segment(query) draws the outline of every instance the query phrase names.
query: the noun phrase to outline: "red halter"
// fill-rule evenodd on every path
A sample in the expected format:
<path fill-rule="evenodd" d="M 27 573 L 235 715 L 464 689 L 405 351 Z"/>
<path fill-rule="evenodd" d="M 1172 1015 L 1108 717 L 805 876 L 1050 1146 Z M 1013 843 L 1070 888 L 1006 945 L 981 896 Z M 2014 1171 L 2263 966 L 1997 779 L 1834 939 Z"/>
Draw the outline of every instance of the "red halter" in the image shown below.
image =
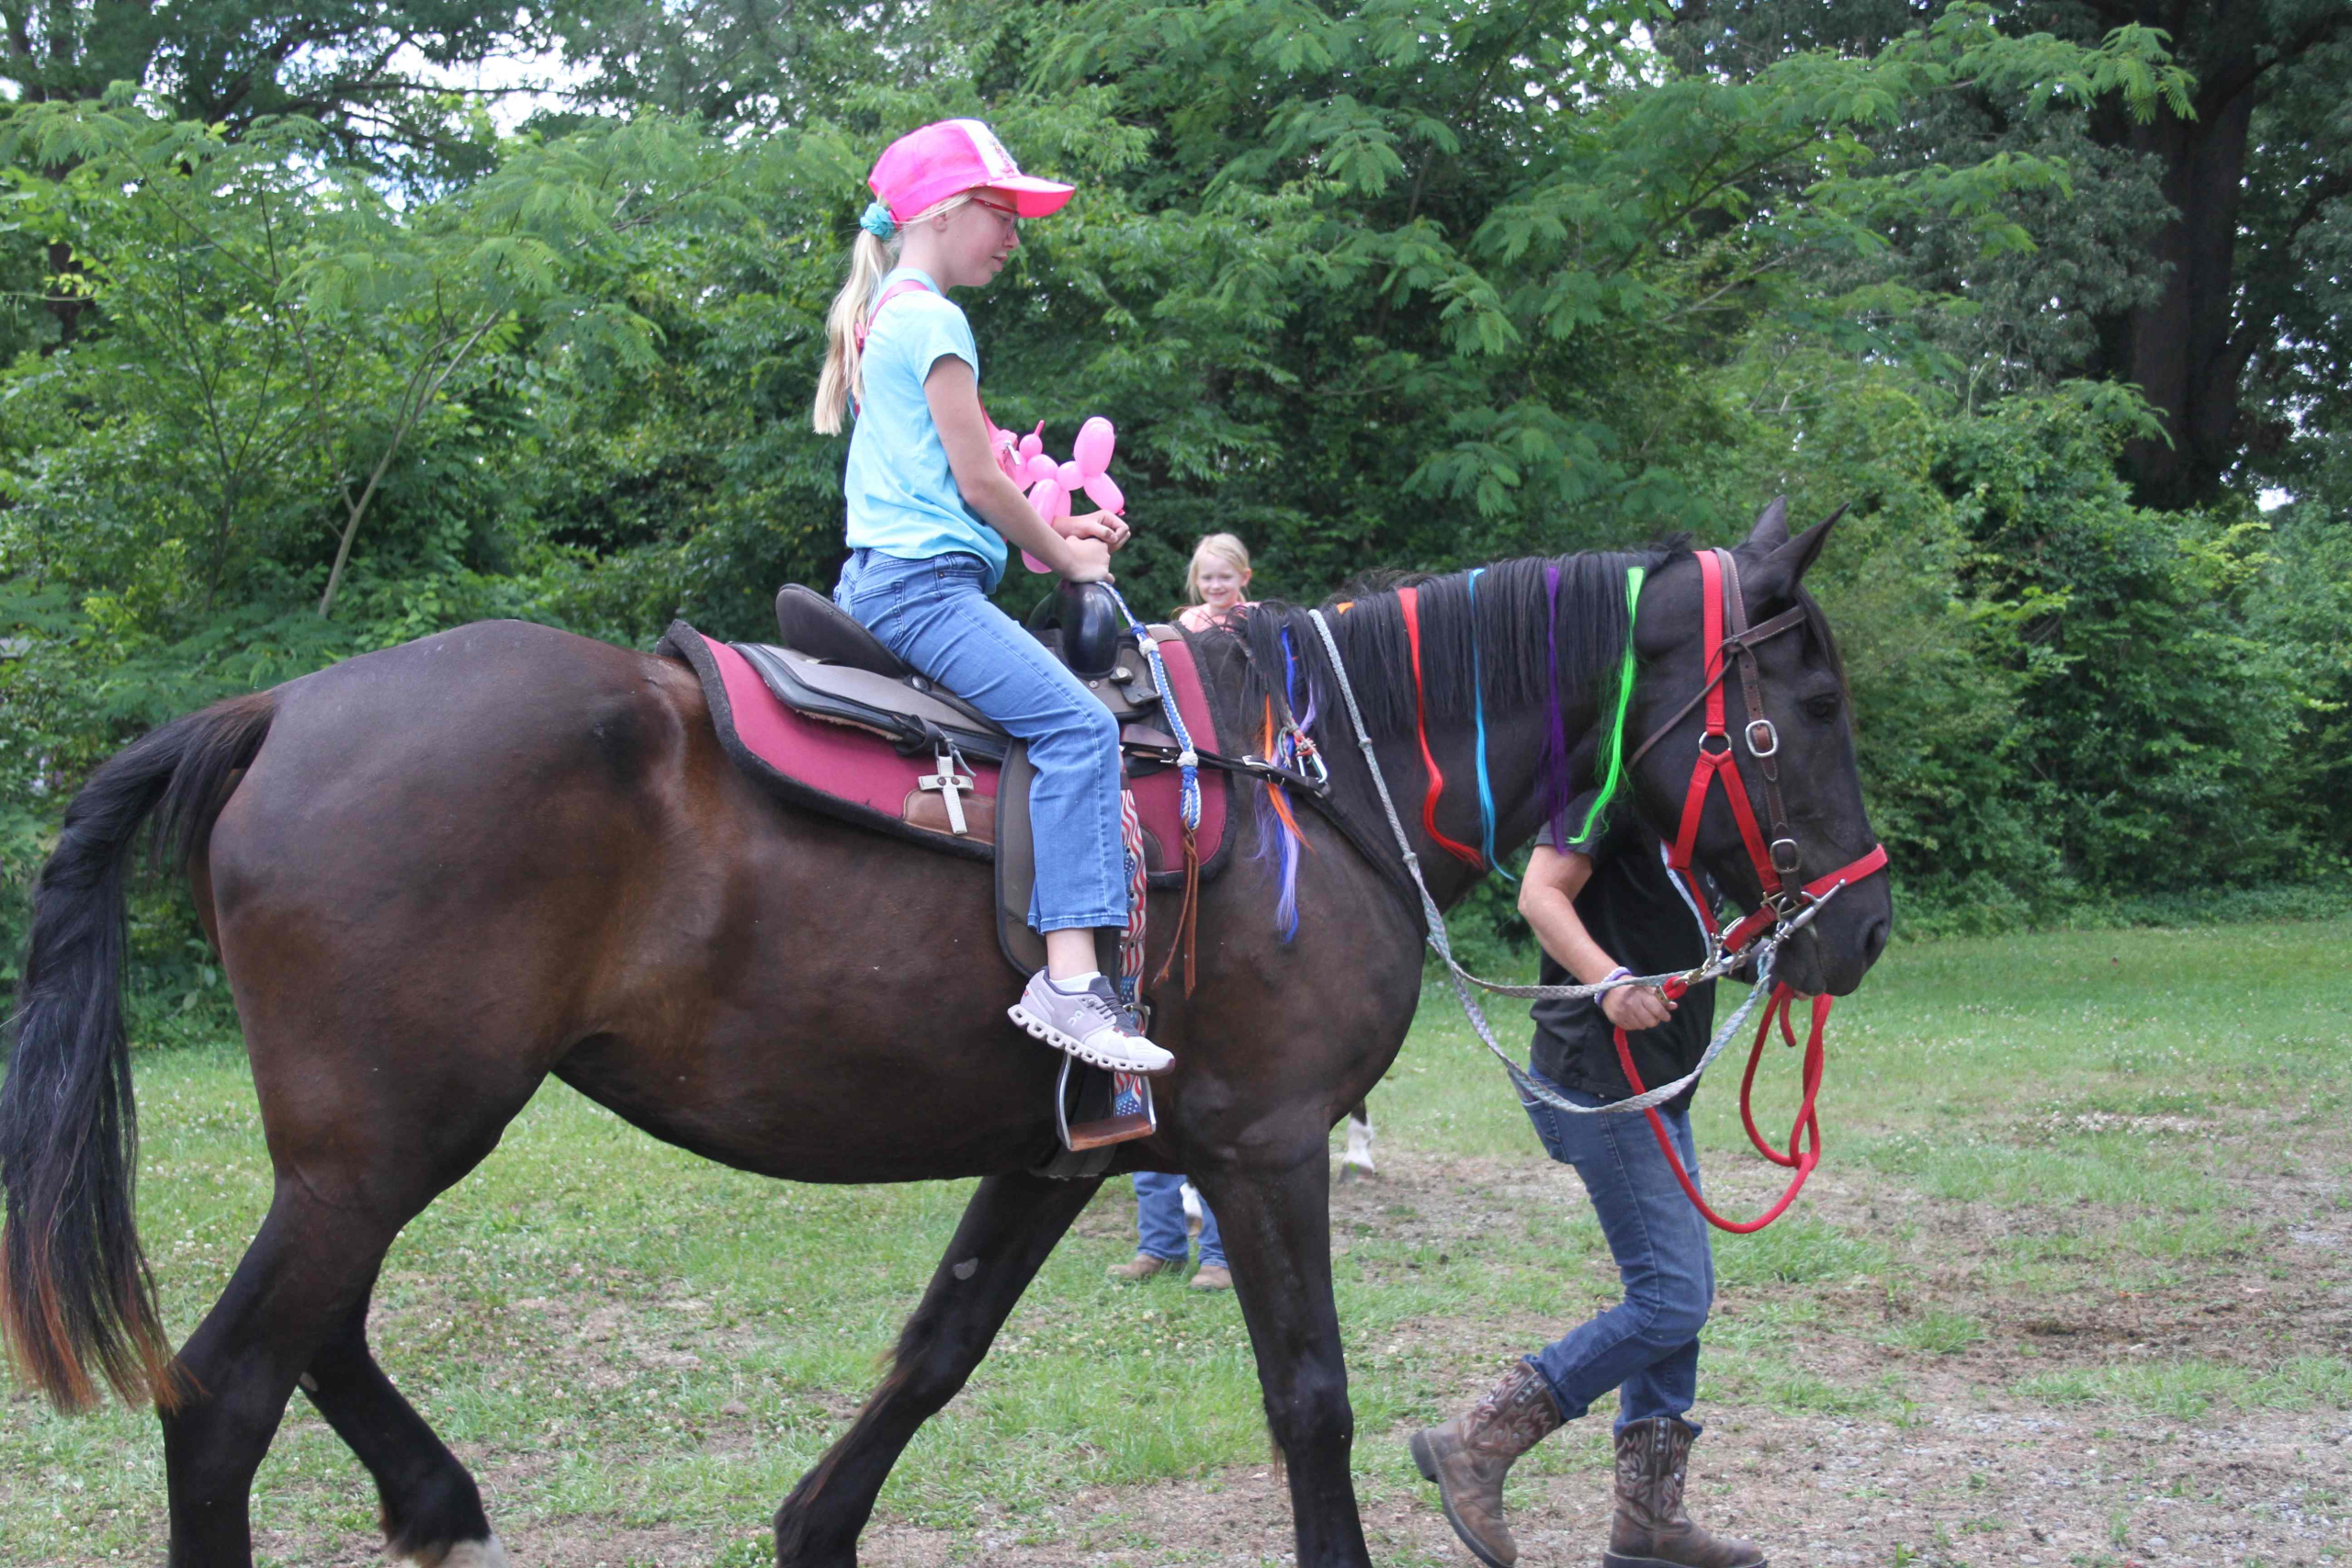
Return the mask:
<path fill-rule="evenodd" d="M 1695 551 L 1702 572 L 1705 685 L 1633 755 L 1635 762 L 1703 700 L 1704 726 L 1677 836 L 1665 859 L 1671 874 L 1682 880 L 1703 927 L 1736 953 L 1767 928 L 1797 918 L 1836 891 L 1885 869 L 1889 860 L 1882 844 L 1839 869 L 1791 890 L 1802 859 L 1778 791 L 1778 730 L 1765 713 L 1754 647 L 1802 623 L 1801 606 L 1750 627 L 1735 560 L 1729 550 Z M 1712 1224 L 1740 1235 L 1762 1229 L 1788 1208 L 1819 1161 L 1822 1141 L 1815 1106 L 1824 1070 L 1824 1032 L 1833 998 L 1815 996 L 1802 1073 L 1802 1100 L 1785 1153 L 1764 1140 L 1751 1112 L 1752 1084 L 1775 1018 L 1786 1043 L 1796 1045 L 1789 1014 L 1794 992 L 1777 982 L 1758 1029 L 1741 1089 L 1741 1116 L 1751 1143 L 1765 1157 L 1795 1172 L 1784 1193 L 1761 1217 L 1748 1223 L 1727 1222 L 1709 1206 L 1684 1168 L 1656 1108 L 1645 1110 L 1655 1137 L 1687 1196 Z M 1763 892 L 1757 908 L 1723 933 L 1690 865 L 1708 792 L 1719 780 Z M 1741 736 L 1758 770 L 1770 824 L 1769 841 L 1752 808 L 1726 725 L 1724 687 L 1731 668 L 1726 652 L 1736 658 L 1747 719 Z M 1636 1095 L 1645 1091 L 1622 1027 L 1612 1033 L 1619 1062 Z M 1673 979 L 1661 989 L 1678 998 L 1686 987 Z"/>

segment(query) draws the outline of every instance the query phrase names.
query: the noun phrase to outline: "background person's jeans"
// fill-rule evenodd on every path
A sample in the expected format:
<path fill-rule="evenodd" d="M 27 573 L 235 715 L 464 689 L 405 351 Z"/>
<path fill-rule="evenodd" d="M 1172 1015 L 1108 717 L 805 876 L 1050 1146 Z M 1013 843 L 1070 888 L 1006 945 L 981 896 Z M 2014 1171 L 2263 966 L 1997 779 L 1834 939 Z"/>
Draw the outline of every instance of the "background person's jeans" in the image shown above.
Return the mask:
<path fill-rule="evenodd" d="M 1181 1195 L 1185 1178 L 1181 1174 L 1138 1171 L 1132 1178 L 1137 1202 L 1139 1250 L 1151 1256 L 1182 1263 L 1189 1253 L 1189 1235 Z M 1204 1199 L 1202 1203 L 1203 1223 L 1199 1239 L 1199 1262 L 1202 1267 L 1227 1265 L 1216 1216 Z"/>
<path fill-rule="evenodd" d="M 1124 849 L 1121 835 L 1118 728 L 1106 708 L 1032 636 L 989 601 L 981 589 L 989 570 L 978 558 L 957 552 L 922 560 L 906 560 L 859 548 L 844 565 L 832 598 L 904 662 L 950 690 L 1027 744 L 1035 773 L 1028 797 L 1036 864 L 1029 922 L 1038 931 L 1125 926 L 1127 917 Z"/>
<path fill-rule="evenodd" d="M 1672 1415 L 1697 1428 L 1687 1414 L 1694 1400 L 1699 1333 L 1712 1305 L 1713 1276 L 1708 1225 L 1677 1184 L 1645 1116 L 1638 1114 L 1574 1115 L 1538 1103 L 1526 1109 L 1551 1157 L 1574 1167 L 1585 1184 L 1621 1274 L 1625 1298 L 1528 1359 L 1544 1374 L 1566 1419 L 1575 1419 L 1612 1389 L 1620 1391 L 1619 1431 L 1634 1421 Z M 1660 1110 L 1669 1133 L 1696 1185 L 1698 1170 L 1688 1112 Z M 1545 1083 L 1575 1104 L 1599 1105 L 1604 1100 Z"/>

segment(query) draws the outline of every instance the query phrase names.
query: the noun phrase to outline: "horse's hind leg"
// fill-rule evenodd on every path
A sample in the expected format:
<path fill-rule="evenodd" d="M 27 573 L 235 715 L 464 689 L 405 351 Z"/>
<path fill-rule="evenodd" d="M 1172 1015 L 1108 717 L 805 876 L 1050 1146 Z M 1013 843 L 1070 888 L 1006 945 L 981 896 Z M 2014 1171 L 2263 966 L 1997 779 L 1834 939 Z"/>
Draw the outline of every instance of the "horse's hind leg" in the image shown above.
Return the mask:
<path fill-rule="evenodd" d="M 299 1381 L 301 1388 L 332 1427 L 370 1472 L 379 1490 L 382 1526 L 392 1560 L 415 1562 L 424 1568 L 497 1568 L 507 1561 L 483 1511 L 479 1489 L 471 1477 L 389 1380 L 372 1356 L 365 1333 L 368 1302 L 364 1296 L 337 1325 Z"/>
<path fill-rule="evenodd" d="M 292 1096 L 267 1075 L 259 1075 L 278 1174 L 272 1207 L 223 1294 L 176 1358 L 193 1392 L 163 1417 L 173 1568 L 246 1568 L 251 1562 L 250 1486 L 300 1378 L 310 1377 L 322 1408 L 377 1475 L 398 1543 L 424 1568 L 467 1568 L 500 1562 L 469 1481 L 368 1359 L 363 1334 L 367 1303 L 384 1256 L 403 1224 L 495 1146 L 499 1132 L 528 1096 L 528 1087 L 506 1083 L 500 1093 L 425 1096 L 401 1111 L 378 1098 L 340 1092 L 348 1087 L 314 1068 Z M 417 1108 L 468 1103 L 472 1114 L 431 1122 Z M 315 1120 L 301 1111 L 314 1106 L 353 1114 Z M 300 1100 L 292 1113 L 273 1117 L 272 1107 Z"/>
<path fill-rule="evenodd" d="M 192 1392 L 185 1403 L 163 1415 L 170 1518 L 170 1562 L 174 1568 L 244 1568 L 251 1561 L 249 1506 L 252 1479 L 280 1423 L 288 1397 L 329 1336 L 356 1311 L 364 1313 L 368 1287 L 398 1225 L 322 1205 L 298 1181 L 281 1177 L 271 1210 L 219 1301 L 176 1359 Z"/>
<path fill-rule="evenodd" d="M 857 1540 L 889 1471 L 919 1427 L 960 1391 L 1042 1263 L 1100 1185 L 1099 1179 L 1060 1181 L 1017 1173 L 981 1181 L 914 1315 L 902 1330 L 889 1375 L 866 1403 L 853 1427 L 800 1482 L 775 1517 L 779 1568 L 853 1568 Z"/>

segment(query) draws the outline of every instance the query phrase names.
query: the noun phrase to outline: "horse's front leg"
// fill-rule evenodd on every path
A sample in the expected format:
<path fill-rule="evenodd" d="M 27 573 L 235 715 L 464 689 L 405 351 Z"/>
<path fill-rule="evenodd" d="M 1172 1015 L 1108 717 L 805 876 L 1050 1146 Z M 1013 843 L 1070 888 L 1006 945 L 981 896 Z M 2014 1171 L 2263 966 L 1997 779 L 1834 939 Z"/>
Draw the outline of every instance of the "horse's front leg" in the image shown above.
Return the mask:
<path fill-rule="evenodd" d="M 889 1374 L 866 1403 L 851 1428 L 800 1482 L 775 1516 L 778 1568 L 852 1568 L 857 1541 L 887 1476 L 915 1431 L 962 1389 L 1042 1263 L 1100 1185 L 1099 1179 L 1061 1181 L 1016 1173 L 991 1177 L 979 1183 L 919 1306 L 900 1333 Z"/>
<path fill-rule="evenodd" d="M 1350 1472 L 1353 1426 L 1330 1273 L 1328 1152 L 1319 1135 L 1306 1158 L 1280 1173 L 1202 1170 L 1193 1175 L 1219 1220 L 1238 1299 L 1250 1331 L 1272 1432 L 1284 1455 L 1294 1508 L 1298 1568 L 1365 1568 L 1369 1561 Z"/>

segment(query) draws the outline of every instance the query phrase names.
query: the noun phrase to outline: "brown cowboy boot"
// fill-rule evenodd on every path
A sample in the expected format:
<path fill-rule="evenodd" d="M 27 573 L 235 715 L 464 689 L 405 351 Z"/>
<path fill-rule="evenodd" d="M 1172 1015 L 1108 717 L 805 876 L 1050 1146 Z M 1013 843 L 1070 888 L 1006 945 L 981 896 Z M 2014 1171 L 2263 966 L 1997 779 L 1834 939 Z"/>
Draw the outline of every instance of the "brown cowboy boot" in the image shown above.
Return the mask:
<path fill-rule="evenodd" d="M 1444 1515 L 1464 1545 L 1489 1568 L 1512 1568 L 1518 1551 L 1503 1517 L 1501 1487 L 1511 1462 L 1562 1424 L 1562 1418 L 1543 1376 L 1531 1362 L 1516 1363 L 1503 1381 L 1476 1402 L 1467 1413 L 1438 1427 L 1416 1432 L 1408 1442 L 1412 1456 L 1424 1478 L 1439 1484 Z"/>
<path fill-rule="evenodd" d="M 1615 1483 L 1616 1511 L 1603 1568 L 1766 1568 L 1767 1560 L 1759 1549 L 1745 1540 L 1719 1537 L 1691 1522 L 1682 1508 L 1688 1452 L 1696 1433 L 1675 1416 L 1661 1416 L 1633 1423 L 1617 1435 Z"/>

